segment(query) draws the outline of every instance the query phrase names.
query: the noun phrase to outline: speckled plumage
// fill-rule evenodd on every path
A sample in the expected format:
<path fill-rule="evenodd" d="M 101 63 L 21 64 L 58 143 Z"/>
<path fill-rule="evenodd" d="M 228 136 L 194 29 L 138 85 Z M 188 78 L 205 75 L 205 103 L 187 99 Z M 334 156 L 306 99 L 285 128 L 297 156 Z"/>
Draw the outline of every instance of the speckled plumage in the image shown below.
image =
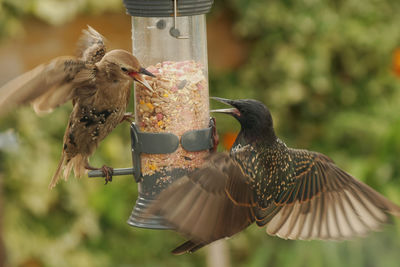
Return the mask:
<path fill-rule="evenodd" d="M 388 213 L 400 216 L 400 207 L 390 201 L 336 166 L 330 158 L 320 153 L 287 147 L 275 134 L 270 112 L 261 102 L 254 100 L 232 100 L 216 98 L 216 100 L 232 105 L 232 109 L 217 110 L 218 112 L 227 113 L 235 117 L 241 123 L 241 130 L 229 154 L 225 153 L 216 153 L 210 157 L 204 166 L 174 183 L 162 193 L 150 208 L 148 212 L 160 214 L 181 233 L 191 239 L 175 249 L 174 254 L 192 252 L 216 240 L 230 236 L 241 231 L 254 222 L 261 226 L 266 226 L 266 233 L 288 239 L 308 239 L 341 240 L 364 235 L 369 231 L 379 229 L 380 225 L 388 220 Z"/>
<path fill-rule="evenodd" d="M 62 154 L 57 170 L 50 184 L 50 188 L 54 187 L 61 176 L 62 169 L 66 180 L 73 168 L 76 177 L 83 175 L 87 169 L 102 169 L 105 173 L 107 182 L 111 177 L 111 168 L 104 166 L 100 168 L 94 168 L 89 165 L 88 158 L 95 150 L 100 142 L 120 123 L 132 115 L 125 113 L 129 101 L 132 82 L 135 80 L 141 83 L 150 90 L 152 90 L 141 74 L 154 76 L 141 67 L 137 59 L 127 51 L 118 49 L 107 52 L 103 36 L 89 26 L 84 32 L 78 43 L 78 52 L 76 57 L 58 57 L 46 64 L 41 65 L 9 82 L 0 89 L 0 115 L 21 104 L 32 103 L 34 110 L 38 113 L 48 112 L 71 99 L 73 107 L 65 133 Z"/>

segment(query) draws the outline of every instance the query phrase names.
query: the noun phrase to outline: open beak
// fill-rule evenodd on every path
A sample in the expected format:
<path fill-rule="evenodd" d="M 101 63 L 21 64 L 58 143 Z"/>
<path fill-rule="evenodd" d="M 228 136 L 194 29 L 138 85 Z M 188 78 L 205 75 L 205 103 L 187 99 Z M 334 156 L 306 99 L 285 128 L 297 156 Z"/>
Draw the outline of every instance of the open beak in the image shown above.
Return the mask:
<path fill-rule="evenodd" d="M 237 116 L 238 118 L 240 115 L 240 113 L 238 109 L 234 107 L 230 108 L 222 109 L 218 109 L 210 110 L 210 112 L 219 113 L 223 113 Z M 229 99 L 226 99 L 218 97 L 209 97 L 212 99 L 217 101 L 228 105 L 233 106 L 233 101 Z"/>
<path fill-rule="evenodd" d="M 143 68 L 140 68 L 139 72 L 134 72 L 130 74 L 131 78 L 132 76 L 134 80 L 140 83 L 152 92 L 154 92 L 153 88 L 152 88 L 146 80 L 147 79 L 144 79 L 143 75 L 147 75 L 152 77 L 156 77 L 155 75 Z"/>

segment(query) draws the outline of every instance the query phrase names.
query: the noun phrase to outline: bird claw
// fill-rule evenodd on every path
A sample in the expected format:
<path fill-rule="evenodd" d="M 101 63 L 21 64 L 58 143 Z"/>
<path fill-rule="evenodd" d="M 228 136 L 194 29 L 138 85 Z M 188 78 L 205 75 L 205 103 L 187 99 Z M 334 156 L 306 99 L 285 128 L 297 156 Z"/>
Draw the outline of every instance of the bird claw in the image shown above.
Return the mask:
<path fill-rule="evenodd" d="M 105 185 L 112 181 L 113 169 L 112 167 L 109 167 L 105 165 L 104 164 L 101 168 L 102 171 L 105 177 Z"/>
<path fill-rule="evenodd" d="M 122 120 L 121 118 L 121 122 L 126 121 L 130 123 L 134 121 L 134 114 L 130 112 L 128 112 L 124 114 Z"/>

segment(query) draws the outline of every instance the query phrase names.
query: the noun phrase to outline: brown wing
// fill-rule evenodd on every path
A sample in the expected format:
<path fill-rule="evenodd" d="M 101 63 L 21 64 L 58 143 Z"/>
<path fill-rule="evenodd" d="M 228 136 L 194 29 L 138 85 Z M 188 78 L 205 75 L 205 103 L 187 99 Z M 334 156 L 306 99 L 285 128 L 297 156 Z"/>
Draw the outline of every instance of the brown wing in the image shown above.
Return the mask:
<path fill-rule="evenodd" d="M 161 214 L 169 223 L 175 227 L 177 231 L 184 234 L 193 240 L 186 243 L 182 248 L 186 251 L 186 247 L 198 248 L 213 241 L 230 236 L 242 230 L 254 221 L 252 209 L 253 205 L 253 195 L 246 182 L 246 179 L 237 164 L 231 159 L 227 153 L 215 153 L 210 157 L 205 165 L 201 168 L 188 175 L 181 178 L 163 191 L 153 205 L 149 208 L 149 212 Z"/>
<path fill-rule="evenodd" d="M 74 84 L 71 82 L 77 74 L 86 68 L 83 62 L 73 57 L 58 57 L 46 64 L 41 65 L 28 72 L 21 75 L 0 88 L 0 115 L 5 113 L 16 106 L 33 102 L 35 111 L 38 112 L 47 112 L 71 99 L 73 94 Z"/>
<path fill-rule="evenodd" d="M 105 39 L 102 35 L 92 28 L 89 25 L 87 30 L 83 30 L 83 33 L 80 39 L 79 39 L 77 47 L 78 47 L 77 56 L 82 59 L 82 60 L 93 64 L 100 61 L 102 59 L 106 52 Z"/>
<path fill-rule="evenodd" d="M 74 90 L 78 84 L 81 88 L 88 81 L 92 80 L 95 73 L 93 64 L 101 60 L 106 53 L 106 49 L 103 36 L 88 25 L 88 29 L 83 31 L 83 34 L 78 43 L 78 58 L 74 57 L 59 57 L 46 64 L 40 65 L 32 70 L 21 75 L 0 88 L 0 115 L 4 114 L 16 106 L 32 102 L 34 109 L 37 113 L 49 112 L 60 105 L 70 100 L 74 97 Z"/>
<path fill-rule="evenodd" d="M 269 234 L 290 239 L 330 239 L 339 240 L 364 235 L 369 231 L 379 229 L 380 225 L 388 220 L 388 213 L 400 216 L 400 207 L 391 202 L 374 190 L 356 179 L 336 166 L 332 160 L 320 153 L 290 149 L 290 156 L 293 163 L 296 181 L 287 191 L 281 193 L 275 203 L 264 209 L 260 209 L 257 215 L 257 224 L 261 226 L 267 224 L 266 230 Z"/>

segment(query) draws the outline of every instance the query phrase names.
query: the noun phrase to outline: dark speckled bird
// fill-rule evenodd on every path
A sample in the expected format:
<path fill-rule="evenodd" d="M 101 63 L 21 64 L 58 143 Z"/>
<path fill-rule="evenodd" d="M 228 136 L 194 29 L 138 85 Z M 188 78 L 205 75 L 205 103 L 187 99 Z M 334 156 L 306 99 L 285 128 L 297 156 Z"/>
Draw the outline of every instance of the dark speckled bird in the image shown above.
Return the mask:
<path fill-rule="evenodd" d="M 55 174 L 49 187 L 54 187 L 60 178 L 63 168 L 65 180 L 73 169 L 76 176 L 82 176 L 86 170 L 102 169 L 106 177 L 106 182 L 110 180 L 112 175 L 112 169 L 104 165 L 102 168 L 95 168 L 89 165 L 88 159 L 103 139 L 121 122 L 129 119 L 132 115 L 126 112 L 133 80 L 140 82 L 151 91 L 152 89 L 142 75 L 155 76 L 139 65 L 137 58 L 127 51 L 118 49 L 107 52 L 103 38 L 99 33 L 89 26 L 84 32 L 78 44 L 78 56 L 58 57 L 46 64 L 41 65 L 9 82 L 0 89 L 0 115 L 21 104 L 32 103 L 36 113 L 47 112 L 72 99 L 73 107 L 65 133 L 62 156 Z"/>
<path fill-rule="evenodd" d="M 149 209 L 150 213 L 160 214 L 179 232 L 191 239 L 173 250 L 174 254 L 192 252 L 216 240 L 231 236 L 241 231 L 254 222 L 259 226 L 266 226 L 266 232 L 271 235 L 275 235 L 285 239 L 303 239 L 341 240 L 364 235 L 369 231 L 376 230 L 389 219 L 389 214 L 400 216 L 400 207 L 393 203 L 377 192 L 342 170 L 328 157 L 318 152 L 289 148 L 275 135 L 271 114 L 265 105 L 255 100 L 233 100 L 214 98 L 219 101 L 231 105 L 232 108 L 215 111 L 232 115 L 240 122 L 241 130 L 229 154 L 225 153 L 213 153 L 201 168 L 175 182 L 159 195 L 157 199 Z"/>

